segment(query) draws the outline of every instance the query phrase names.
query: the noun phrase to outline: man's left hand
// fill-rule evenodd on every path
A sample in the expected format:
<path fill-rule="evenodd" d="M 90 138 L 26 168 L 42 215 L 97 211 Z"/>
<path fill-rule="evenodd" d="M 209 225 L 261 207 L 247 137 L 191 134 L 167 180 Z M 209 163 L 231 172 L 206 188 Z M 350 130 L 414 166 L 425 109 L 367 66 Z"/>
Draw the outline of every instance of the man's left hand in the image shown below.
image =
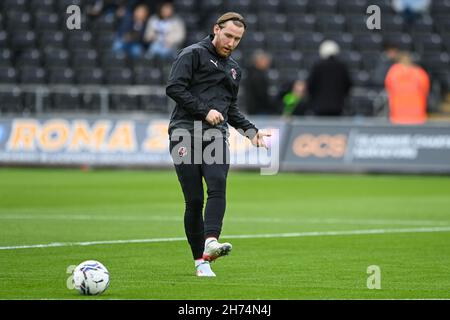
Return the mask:
<path fill-rule="evenodd" d="M 257 133 L 251 140 L 252 145 L 256 146 L 257 147 L 263 147 L 267 149 L 269 148 L 265 142 L 263 137 L 269 137 L 272 135 L 269 133 L 267 133 L 259 131 Z"/>

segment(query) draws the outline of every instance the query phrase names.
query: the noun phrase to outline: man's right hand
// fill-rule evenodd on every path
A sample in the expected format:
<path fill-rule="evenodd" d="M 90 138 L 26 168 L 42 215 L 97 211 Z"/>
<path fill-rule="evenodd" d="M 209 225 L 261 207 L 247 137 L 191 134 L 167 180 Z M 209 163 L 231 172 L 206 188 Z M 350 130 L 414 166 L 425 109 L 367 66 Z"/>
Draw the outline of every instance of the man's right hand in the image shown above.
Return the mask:
<path fill-rule="evenodd" d="M 224 121 L 224 118 L 222 114 L 216 110 L 212 109 L 208 112 L 208 113 L 205 119 L 209 124 L 214 126 Z"/>

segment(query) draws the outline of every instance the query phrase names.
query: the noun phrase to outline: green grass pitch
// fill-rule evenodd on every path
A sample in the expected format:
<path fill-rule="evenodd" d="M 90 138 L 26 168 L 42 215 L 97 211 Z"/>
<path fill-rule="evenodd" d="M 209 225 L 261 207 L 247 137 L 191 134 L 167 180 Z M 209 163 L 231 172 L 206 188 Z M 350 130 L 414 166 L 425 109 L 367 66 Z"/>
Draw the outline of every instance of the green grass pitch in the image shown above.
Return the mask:
<path fill-rule="evenodd" d="M 50 169 L 15 169 L 1 168 L 0 176 L 0 299 L 332 299 L 407 299 L 450 298 L 450 181 L 449 177 L 413 176 L 306 174 L 280 174 L 273 176 L 261 176 L 256 172 L 230 172 L 227 193 L 228 200 L 222 238 L 233 243 L 233 250 L 230 256 L 220 259 L 212 265 L 217 277 L 208 279 L 195 277 L 190 251 L 186 240 L 168 241 L 164 239 L 184 237 L 183 220 L 184 202 L 174 170 L 153 171 Z M 102 296 L 86 297 L 66 288 L 67 267 L 89 259 L 99 260 L 110 270 L 111 286 Z M 367 267 L 378 265 L 381 271 L 381 289 L 367 289 Z M 163 239 L 157 242 L 115 243 L 87 245 L 73 245 L 79 242 L 125 240 L 131 239 Z M 57 243 L 59 247 L 15 248 L 10 247 Z"/>

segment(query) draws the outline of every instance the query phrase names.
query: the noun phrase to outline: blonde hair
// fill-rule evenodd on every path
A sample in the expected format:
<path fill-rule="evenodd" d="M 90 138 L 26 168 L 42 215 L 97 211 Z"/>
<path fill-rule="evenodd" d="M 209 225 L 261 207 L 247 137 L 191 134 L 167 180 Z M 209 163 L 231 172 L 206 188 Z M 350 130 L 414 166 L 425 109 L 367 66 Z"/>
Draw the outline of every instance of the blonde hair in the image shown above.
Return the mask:
<path fill-rule="evenodd" d="M 233 24 L 239 27 L 244 27 L 245 30 L 246 28 L 246 24 L 244 18 L 241 14 L 234 12 L 228 12 L 220 16 L 216 22 L 217 26 L 218 24 L 220 28 L 223 28 L 225 23 L 228 21 L 233 21 Z"/>

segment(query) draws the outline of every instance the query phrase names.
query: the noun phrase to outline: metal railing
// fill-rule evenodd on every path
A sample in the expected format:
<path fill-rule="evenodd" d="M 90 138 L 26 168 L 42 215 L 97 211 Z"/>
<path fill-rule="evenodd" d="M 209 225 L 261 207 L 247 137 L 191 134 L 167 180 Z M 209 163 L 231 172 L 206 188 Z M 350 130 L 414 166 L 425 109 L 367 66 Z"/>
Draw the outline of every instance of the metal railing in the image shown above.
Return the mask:
<path fill-rule="evenodd" d="M 10 84 L 0 84 L 0 93 L 14 92 L 34 95 L 33 103 L 35 115 L 41 115 L 45 113 L 45 104 L 44 99 L 51 94 L 65 94 L 76 93 L 82 95 L 98 95 L 100 99 L 99 102 L 99 112 L 103 115 L 108 114 L 111 110 L 111 95 L 142 96 L 156 96 L 162 98 L 166 97 L 165 86 L 149 85 L 64 85 L 34 85 L 28 84 L 24 85 Z M 172 103 L 170 99 L 166 99 L 166 106 L 160 106 L 161 109 L 167 107 L 167 111 L 172 107 Z M 64 111 L 63 105 L 59 110 Z M 0 101 L 0 106 L 1 108 L 2 101 Z"/>

